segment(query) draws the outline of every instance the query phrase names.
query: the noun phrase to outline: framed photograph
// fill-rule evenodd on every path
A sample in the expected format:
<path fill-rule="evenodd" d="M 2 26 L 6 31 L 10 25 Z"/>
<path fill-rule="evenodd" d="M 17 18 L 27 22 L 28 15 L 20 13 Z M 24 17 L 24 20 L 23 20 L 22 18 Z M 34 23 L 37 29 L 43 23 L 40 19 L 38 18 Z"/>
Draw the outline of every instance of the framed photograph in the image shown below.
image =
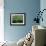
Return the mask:
<path fill-rule="evenodd" d="M 25 21 L 26 17 L 25 19 L 25 13 L 11 13 L 10 16 L 10 25 L 25 25 Z"/>

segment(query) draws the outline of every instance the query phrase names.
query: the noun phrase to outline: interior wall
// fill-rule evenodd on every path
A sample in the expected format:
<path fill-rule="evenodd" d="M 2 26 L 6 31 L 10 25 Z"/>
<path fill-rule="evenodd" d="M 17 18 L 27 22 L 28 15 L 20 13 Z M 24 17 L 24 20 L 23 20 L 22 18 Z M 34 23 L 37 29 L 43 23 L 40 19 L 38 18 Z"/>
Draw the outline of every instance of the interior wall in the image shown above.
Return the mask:
<path fill-rule="evenodd" d="M 46 10 L 45 10 L 42 15 L 43 19 L 43 23 L 42 21 L 40 21 L 40 25 L 45 26 L 46 28 L 46 19 L 45 21 L 46 17 Z M 43 11 L 41 10 L 46 9 L 46 0 L 41 0 L 40 3 L 40 10 Z"/>
<path fill-rule="evenodd" d="M 40 9 L 40 0 L 4 0 L 4 39 L 8 41 L 17 41 L 21 38 L 22 38 L 30 31 L 31 31 L 34 17 L 38 16 L 36 15 L 36 11 L 37 13 Z M 23 11 L 26 15 L 26 25 L 22 26 L 11 26 L 10 23 L 10 13 L 16 13 L 16 12 L 20 13 L 18 12 L 22 13 L 21 12 L 23 13 Z"/>

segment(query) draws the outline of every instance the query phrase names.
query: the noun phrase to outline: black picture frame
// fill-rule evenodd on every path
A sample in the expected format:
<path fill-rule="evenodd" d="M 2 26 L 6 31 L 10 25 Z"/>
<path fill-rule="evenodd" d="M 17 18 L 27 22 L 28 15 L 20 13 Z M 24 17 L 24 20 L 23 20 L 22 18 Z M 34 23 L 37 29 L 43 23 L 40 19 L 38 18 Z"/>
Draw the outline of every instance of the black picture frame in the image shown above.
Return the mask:
<path fill-rule="evenodd" d="M 25 13 L 10 13 L 10 25 L 18 26 L 22 26 L 26 24 L 26 18 Z"/>

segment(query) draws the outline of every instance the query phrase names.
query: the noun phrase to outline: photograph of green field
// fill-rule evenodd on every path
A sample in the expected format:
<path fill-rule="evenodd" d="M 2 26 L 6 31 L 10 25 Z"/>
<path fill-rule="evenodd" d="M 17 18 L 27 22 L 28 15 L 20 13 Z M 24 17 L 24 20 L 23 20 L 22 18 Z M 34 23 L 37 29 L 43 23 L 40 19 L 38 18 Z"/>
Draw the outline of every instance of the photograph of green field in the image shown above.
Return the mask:
<path fill-rule="evenodd" d="M 23 23 L 23 16 L 20 16 L 16 15 L 18 16 L 13 16 L 12 19 L 12 23 Z"/>

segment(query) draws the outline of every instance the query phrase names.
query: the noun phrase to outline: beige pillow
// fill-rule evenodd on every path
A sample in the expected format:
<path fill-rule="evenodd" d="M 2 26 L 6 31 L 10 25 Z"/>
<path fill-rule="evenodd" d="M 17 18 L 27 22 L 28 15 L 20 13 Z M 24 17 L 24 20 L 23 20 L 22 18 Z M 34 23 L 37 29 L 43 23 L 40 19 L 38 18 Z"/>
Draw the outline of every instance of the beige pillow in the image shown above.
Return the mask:
<path fill-rule="evenodd" d="M 22 38 L 17 42 L 17 46 L 23 46 L 24 41 L 25 37 L 23 38 Z"/>

